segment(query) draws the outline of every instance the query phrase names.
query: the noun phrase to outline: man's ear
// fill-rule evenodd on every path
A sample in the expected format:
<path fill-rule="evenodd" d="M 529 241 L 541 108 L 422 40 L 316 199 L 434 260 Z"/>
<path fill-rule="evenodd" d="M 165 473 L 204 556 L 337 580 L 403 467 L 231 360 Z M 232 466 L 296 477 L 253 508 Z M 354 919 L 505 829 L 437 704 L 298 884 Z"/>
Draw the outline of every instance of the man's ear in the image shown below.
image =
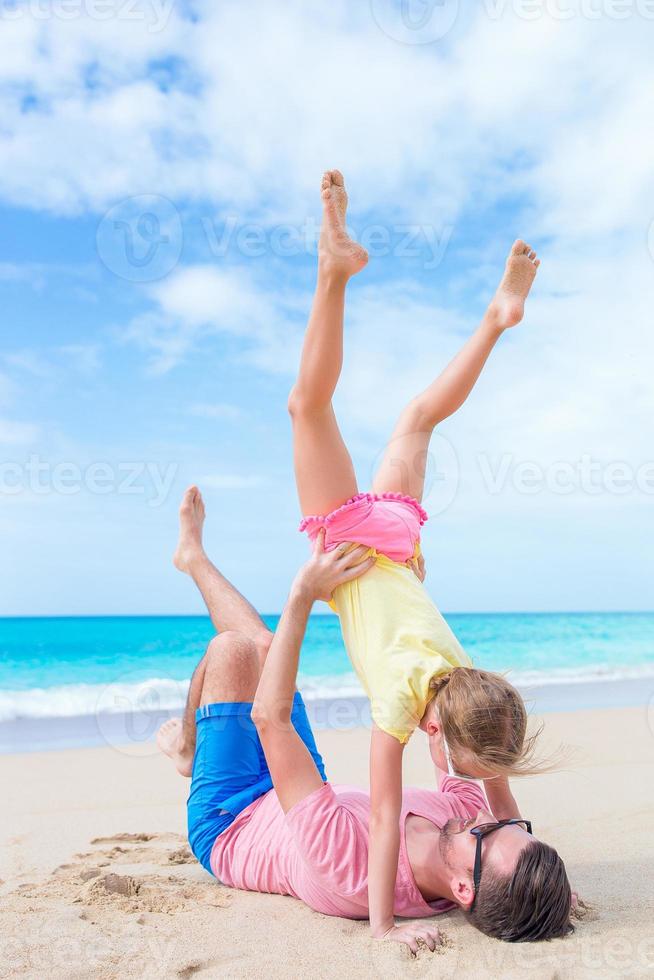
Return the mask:
<path fill-rule="evenodd" d="M 455 877 L 450 880 L 450 886 L 452 893 L 453 900 L 466 911 L 472 904 L 475 894 L 473 882 L 470 878 L 463 878 Z"/>

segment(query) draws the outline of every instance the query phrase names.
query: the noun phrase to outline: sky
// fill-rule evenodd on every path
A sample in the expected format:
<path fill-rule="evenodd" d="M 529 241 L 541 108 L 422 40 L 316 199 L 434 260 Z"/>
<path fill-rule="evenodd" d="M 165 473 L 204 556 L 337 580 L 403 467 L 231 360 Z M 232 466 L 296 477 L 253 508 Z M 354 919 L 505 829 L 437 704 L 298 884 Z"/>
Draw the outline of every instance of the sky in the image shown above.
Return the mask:
<path fill-rule="evenodd" d="M 433 378 L 472 332 L 494 290 L 513 239 L 521 236 L 538 249 L 542 262 L 524 323 L 503 338 L 466 407 L 440 427 L 432 446 L 423 542 L 431 593 L 444 611 L 652 609 L 654 270 L 653 4 L 642 0 L 484 0 L 476 5 L 422 0 L 310 3 L 61 0 L 51 3 L 0 3 L 0 522 L 4 559 L 0 564 L 0 616 L 191 613 L 202 609 L 192 585 L 171 566 L 179 499 L 190 482 L 199 484 L 207 501 L 206 545 L 215 562 L 263 612 L 278 612 L 307 547 L 299 534 L 286 407 L 314 285 L 321 171 L 339 166 L 349 183 L 351 232 L 370 250 L 369 266 L 350 286 L 346 319 L 346 364 L 335 407 L 365 490 L 401 406 Z"/>

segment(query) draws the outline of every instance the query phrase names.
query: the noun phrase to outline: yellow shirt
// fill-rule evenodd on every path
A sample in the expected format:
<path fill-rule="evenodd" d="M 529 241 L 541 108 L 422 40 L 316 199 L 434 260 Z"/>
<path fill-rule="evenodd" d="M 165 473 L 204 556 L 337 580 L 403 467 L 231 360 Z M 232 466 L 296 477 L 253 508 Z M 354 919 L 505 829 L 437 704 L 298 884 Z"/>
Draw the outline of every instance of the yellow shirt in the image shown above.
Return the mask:
<path fill-rule="evenodd" d="M 432 679 L 446 674 L 456 667 L 470 667 L 472 663 L 431 599 L 424 586 L 409 567 L 377 553 L 377 562 L 365 575 L 336 588 L 331 604 L 339 616 L 345 645 L 354 668 L 370 700 L 372 718 L 379 728 L 405 743 L 420 722 L 433 695 L 430 685 Z"/>

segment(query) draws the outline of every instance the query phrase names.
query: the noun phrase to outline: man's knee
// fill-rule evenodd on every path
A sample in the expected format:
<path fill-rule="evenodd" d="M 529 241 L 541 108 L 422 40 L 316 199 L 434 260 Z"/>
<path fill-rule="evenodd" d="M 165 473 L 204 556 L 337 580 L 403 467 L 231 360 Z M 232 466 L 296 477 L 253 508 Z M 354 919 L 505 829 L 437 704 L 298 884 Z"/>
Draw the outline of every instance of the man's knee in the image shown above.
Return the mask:
<path fill-rule="evenodd" d="M 226 701 L 249 701 L 253 699 L 260 673 L 260 659 L 257 644 L 245 634 L 235 631 L 225 631 L 212 639 L 208 645 L 205 678 L 202 694 L 202 703 Z"/>
<path fill-rule="evenodd" d="M 263 666 L 274 635 L 270 630 L 263 628 L 252 636 L 235 630 L 225 631 L 213 637 L 207 648 L 207 656 L 210 661 L 239 660 L 251 659 L 254 655 Z"/>
<path fill-rule="evenodd" d="M 240 657 L 246 658 L 257 652 L 253 641 L 244 633 L 234 630 L 227 630 L 213 637 L 209 643 L 207 649 L 208 658 L 213 661 Z"/>
<path fill-rule="evenodd" d="M 260 667 L 262 669 L 272 642 L 273 634 L 270 630 L 262 629 L 253 639 L 259 661 Z"/>

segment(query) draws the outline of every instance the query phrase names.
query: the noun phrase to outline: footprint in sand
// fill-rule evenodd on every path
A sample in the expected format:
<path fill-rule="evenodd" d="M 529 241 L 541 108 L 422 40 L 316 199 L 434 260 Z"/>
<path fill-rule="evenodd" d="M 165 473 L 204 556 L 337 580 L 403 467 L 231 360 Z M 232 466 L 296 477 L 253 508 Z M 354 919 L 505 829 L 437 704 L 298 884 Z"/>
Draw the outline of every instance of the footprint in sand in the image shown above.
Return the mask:
<path fill-rule="evenodd" d="M 571 911 L 571 917 L 576 920 L 588 922 L 597 920 L 600 916 L 593 907 L 593 906 L 585 902 L 581 898 L 577 898 L 577 900 Z"/>
<path fill-rule="evenodd" d="M 208 962 L 195 961 L 177 970 L 177 976 L 182 980 L 187 980 L 199 972 L 209 968 L 211 964 Z"/>
<path fill-rule="evenodd" d="M 113 844 L 114 846 L 106 850 L 75 854 L 77 859 L 85 862 L 90 860 L 95 866 L 103 866 L 107 864 L 149 864 L 157 866 L 195 864 L 196 860 L 182 835 L 170 833 L 166 834 L 134 833 L 121 833 L 110 836 L 94 838 L 90 844 Z M 98 861 L 101 856 L 103 861 Z"/>
<path fill-rule="evenodd" d="M 25 911 L 25 900 L 37 895 L 44 899 L 59 899 L 65 896 L 68 903 L 83 907 L 75 916 L 87 918 L 82 910 L 89 909 L 88 914 L 94 921 L 101 909 L 138 914 L 149 913 L 170 914 L 202 905 L 224 908 L 230 902 L 231 894 L 216 884 L 197 879 L 193 865 L 197 864 L 184 838 L 180 834 L 121 833 L 112 836 L 93 838 L 92 844 L 110 846 L 76 854 L 73 860 L 56 867 L 46 882 L 21 884 L 11 893 L 20 907 Z"/>
<path fill-rule="evenodd" d="M 99 837 L 93 838 L 90 842 L 91 844 L 110 843 L 118 841 L 123 842 L 147 842 L 154 839 L 158 836 L 164 836 L 160 835 L 143 833 L 119 833 L 114 835 L 105 837 Z"/>

